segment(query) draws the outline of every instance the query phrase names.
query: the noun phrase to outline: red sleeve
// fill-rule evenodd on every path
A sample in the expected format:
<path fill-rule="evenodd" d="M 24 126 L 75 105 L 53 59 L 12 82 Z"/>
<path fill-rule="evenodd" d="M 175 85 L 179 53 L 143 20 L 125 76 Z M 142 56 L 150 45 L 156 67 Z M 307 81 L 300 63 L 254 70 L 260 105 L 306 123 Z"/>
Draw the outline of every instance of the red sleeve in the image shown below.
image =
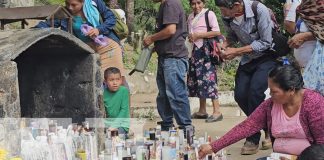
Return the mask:
<path fill-rule="evenodd" d="M 215 153 L 224 148 L 232 144 L 237 142 L 242 139 L 250 136 L 254 134 L 262 129 L 267 127 L 267 112 L 271 112 L 270 111 L 271 100 L 269 99 L 259 105 L 255 111 L 246 119 L 242 122 L 233 128 L 222 137 L 219 139 L 211 143 L 212 148 Z"/>
<path fill-rule="evenodd" d="M 304 102 L 305 107 L 310 108 L 311 108 L 308 112 L 307 120 L 310 130 L 311 133 L 315 141 L 315 144 L 324 144 L 324 97 L 317 93 L 313 91 L 311 91 L 307 96 L 308 98 Z"/>

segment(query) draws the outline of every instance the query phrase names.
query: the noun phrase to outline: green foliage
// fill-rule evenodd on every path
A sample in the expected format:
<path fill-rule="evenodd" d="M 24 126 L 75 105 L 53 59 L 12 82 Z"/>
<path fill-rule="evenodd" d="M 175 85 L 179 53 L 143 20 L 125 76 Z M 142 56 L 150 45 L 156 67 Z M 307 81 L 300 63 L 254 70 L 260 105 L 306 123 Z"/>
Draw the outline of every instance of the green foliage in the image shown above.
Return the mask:
<path fill-rule="evenodd" d="M 126 11 L 126 0 L 117 0 L 118 2 L 118 6 L 125 11 Z M 107 5 L 108 6 L 110 0 L 103 0 Z"/>
<path fill-rule="evenodd" d="M 136 0 L 135 5 L 134 13 L 136 13 L 135 16 L 135 31 L 140 30 L 145 30 L 148 32 L 153 32 L 155 27 L 155 18 L 157 14 L 160 3 L 153 3 L 153 1 L 151 0 Z"/>
<path fill-rule="evenodd" d="M 283 8 L 283 4 L 280 1 L 276 0 L 265 0 L 264 3 L 268 8 L 272 9 L 272 10 L 274 13 L 279 24 L 280 23 L 282 24 L 284 20 Z"/>
<path fill-rule="evenodd" d="M 217 69 L 217 75 L 218 81 L 217 79 L 218 85 L 218 90 L 221 91 L 225 91 L 234 90 L 234 83 L 236 71 L 239 64 L 239 59 L 233 59 L 235 60 L 228 61 L 224 63 L 220 66 Z"/>
<path fill-rule="evenodd" d="M 157 15 L 160 3 L 155 3 L 151 0 L 136 0 L 135 5 L 135 31 L 140 30 L 144 30 L 150 33 L 154 32 L 156 21 L 155 23 L 155 18 Z M 214 0 L 206 0 L 206 4 L 205 2 L 206 7 L 215 12 L 218 19 L 218 21 L 222 31 L 223 31 L 223 23 L 222 25 L 220 10 L 215 5 Z M 189 0 L 181 0 L 184 9 L 187 17 L 192 11 L 189 2 Z"/>
<path fill-rule="evenodd" d="M 66 0 L 35 0 L 35 4 L 44 5 L 53 5 L 57 4 L 60 5 L 64 5 L 65 1 Z"/>

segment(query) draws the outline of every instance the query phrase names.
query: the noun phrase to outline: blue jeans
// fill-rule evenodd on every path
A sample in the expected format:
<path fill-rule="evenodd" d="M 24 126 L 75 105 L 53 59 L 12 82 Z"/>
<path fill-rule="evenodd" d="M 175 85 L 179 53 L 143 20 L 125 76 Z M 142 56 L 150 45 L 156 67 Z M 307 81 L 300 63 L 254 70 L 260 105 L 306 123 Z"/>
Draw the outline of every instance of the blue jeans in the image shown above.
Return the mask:
<path fill-rule="evenodd" d="M 173 126 L 173 115 L 179 127 L 183 127 L 192 124 L 191 117 L 190 109 L 186 81 L 185 83 L 188 67 L 188 60 L 184 58 L 170 58 L 158 57 L 158 67 L 156 80 L 159 91 L 156 101 L 157 101 L 157 107 L 159 114 L 162 119 L 162 124 L 161 122 L 162 129 L 167 129 Z"/>

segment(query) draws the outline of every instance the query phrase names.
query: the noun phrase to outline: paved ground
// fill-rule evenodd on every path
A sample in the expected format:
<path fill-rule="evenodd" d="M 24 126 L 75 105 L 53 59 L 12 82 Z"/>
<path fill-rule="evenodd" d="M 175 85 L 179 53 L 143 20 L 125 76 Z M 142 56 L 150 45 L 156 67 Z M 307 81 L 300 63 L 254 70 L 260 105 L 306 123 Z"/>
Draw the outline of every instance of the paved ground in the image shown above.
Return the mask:
<path fill-rule="evenodd" d="M 221 106 L 221 110 L 224 116 L 224 118 L 222 121 L 213 123 L 205 123 L 204 120 L 193 120 L 193 124 L 195 125 L 196 129 L 196 133 L 197 137 L 204 136 L 205 132 L 206 132 L 214 138 L 216 136 L 222 136 L 234 126 L 239 123 L 243 121 L 246 117 L 244 115 L 237 106 Z M 240 155 L 240 150 L 243 145 L 244 140 L 242 140 L 226 148 L 227 153 L 230 160 L 252 160 L 269 155 L 273 150 L 269 150 L 263 151 L 261 150 L 255 155 L 246 156 Z M 136 95 L 132 96 L 132 106 L 140 107 L 141 106 L 156 106 L 155 101 L 155 94 L 149 94 L 147 95 Z M 147 121 L 144 128 L 154 127 L 156 123 L 160 119 L 156 119 L 153 121 Z M 207 107 L 210 114 L 212 110 L 211 107 Z M 264 137 L 262 135 L 262 140 Z"/>

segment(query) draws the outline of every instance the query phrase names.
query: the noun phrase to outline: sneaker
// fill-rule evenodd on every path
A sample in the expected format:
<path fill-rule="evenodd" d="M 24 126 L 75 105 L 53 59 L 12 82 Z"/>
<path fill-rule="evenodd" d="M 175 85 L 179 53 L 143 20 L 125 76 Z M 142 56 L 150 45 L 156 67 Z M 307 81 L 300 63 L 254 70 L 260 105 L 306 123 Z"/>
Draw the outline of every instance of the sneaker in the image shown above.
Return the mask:
<path fill-rule="evenodd" d="M 259 146 L 258 144 L 254 144 L 253 142 L 246 141 L 244 144 L 244 145 L 241 150 L 241 155 L 249 155 L 256 154 L 258 151 Z"/>

